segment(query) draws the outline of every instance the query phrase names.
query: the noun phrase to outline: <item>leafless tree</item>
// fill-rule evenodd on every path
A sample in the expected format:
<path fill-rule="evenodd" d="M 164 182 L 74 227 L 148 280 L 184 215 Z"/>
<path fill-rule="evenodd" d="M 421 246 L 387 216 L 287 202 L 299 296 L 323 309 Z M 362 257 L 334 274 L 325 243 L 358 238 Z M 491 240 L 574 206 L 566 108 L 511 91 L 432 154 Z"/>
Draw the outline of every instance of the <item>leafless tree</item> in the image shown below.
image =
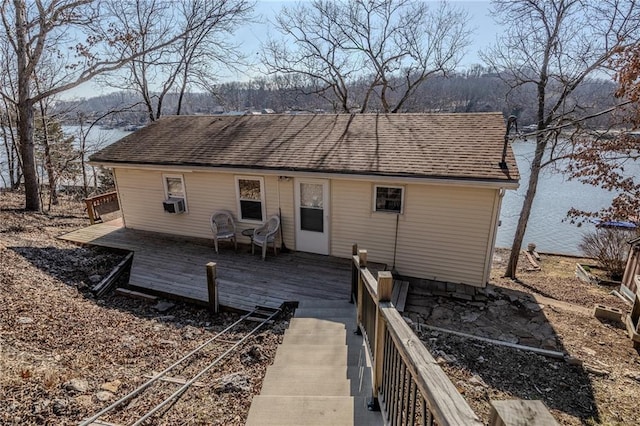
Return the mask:
<path fill-rule="evenodd" d="M 464 49 L 469 43 L 468 17 L 463 11 L 443 2 L 436 6 L 410 0 L 361 0 L 345 2 L 326 0 L 314 0 L 309 3 L 299 3 L 291 7 L 284 7 L 274 23 L 283 38 L 269 40 L 262 48 L 262 60 L 269 73 L 303 75 L 311 91 L 331 101 L 335 110 L 344 112 L 367 111 L 375 101 L 378 108 L 385 112 L 399 112 L 421 84 L 433 75 L 445 75 L 453 70 L 459 62 Z M 365 88 L 357 93 L 351 90 L 351 85 L 356 81 Z"/>
<path fill-rule="evenodd" d="M 0 174 L 2 177 L 3 185 L 11 189 L 15 189 L 19 186 L 21 179 L 21 167 L 20 165 L 16 137 L 16 116 L 15 111 L 4 98 L 0 110 L 0 131 L 2 135 L 3 147 L 3 151 L 6 163 L 6 177 L 2 167 L 0 167 Z"/>
<path fill-rule="evenodd" d="M 536 192 L 541 169 L 552 163 L 559 153 L 563 156 L 561 130 L 570 126 L 575 130 L 577 124 L 587 116 L 594 115 L 592 111 L 577 98 L 576 91 L 592 75 L 604 71 L 609 60 L 628 40 L 637 39 L 640 22 L 640 7 L 632 0 L 602 0 L 597 2 L 574 0 L 539 1 L 535 0 L 493 0 L 494 14 L 506 28 L 504 35 L 500 37 L 496 45 L 482 54 L 484 60 L 498 72 L 509 87 L 508 101 L 528 87 L 535 88 L 536 119 L 537 129 L 535 134 L 536 146 L 526 193 L 515 234 L 505 276 L 515 278 L 519 253 L 523 240 Z"/>
<path fill-rule="evenodd" d="M 147 109 L 150 122 L 157 120 L 162 114 L 165 97 L 172 92 L 178 92 L 177 114 L 181 113 L 184 94 L 191 84 L 216 79 L 215 68 L 221 64 L 230 68 L 239 62 L 241 57 L 238 49 L 227 41 L 238 24 L 249 17 L 252 5 L 246 0 L 209 1 L 205 0 L 122 0 L 109 2 L 108 6 L 119 25 L 127 33 L 136 34 L 136 38 L 121 38 L 116 41 L 116 46 L 135 58 L 119 72 L 103 78 L 107 85 L 122 90 L 134 90 L 140 93 Z M 173 42 L 160 49 L 150 51 L 147 47 L 169 38 L 174 38 L 176 34 L 183 34 Z"/>
<path fill-rule="evenodd" d="M 236 70 L 241 68 L 245 59 L 238 46 L 231 43 L 229 37 L 242 22 L 247 22 L 251 19 L 252 5 L 248 0 L 239 0 L 220 2 L 218 6 L 217 19 L 209 20 L 208 25 L 200 26 L 194 25 L 209 13 L 207 8 L 211 1 L 203 0 L 182 0 L 179 7 L 184 28 L 194 28 L 194 30 L 185 33 L 184 37 L 178 41 L 177 54 L 181 65 L 178 69 L 177 84 L 178 100 L 176 110 L 177 115 L 181 115 L 185 94 L 191 84 L 204 89 L 211 87 L 211 83 L 218 79 L 219 73 L 216 69 Z"/>
<path fill-rule="evenodd" d="M 11 93 L 4 90 L 0 95 L 11 103 L 17 111 L 17 130 L 25 188 L 25 209 L 30 210 L 40 210 L 34 146 L 34 107 L 41 100 L 75 87 L 105 73 L 115 71 L 131 61 L 151 52 L 158 51 L 172 45 L 187 35 L 206 25 L 210 19 L 216 19 L 219 8 L 212 7 L 190 26 L 153 40 L 142 50 L 129 51 L 117 48 L 122 41 L 134 44 L 136 39 L 140 35 L 119 27 L 113 14 L 108 14 L 110 1 L 86 0 L 0 0 L 0 10 L 3 42 L 7 43 L 15 79 L 15 92 Z M 32 78 L 39 73 L 45 53 L 56 57 L 57 62 L 64 65 L 51 86 L 41 91 L 34 90 Z"/>

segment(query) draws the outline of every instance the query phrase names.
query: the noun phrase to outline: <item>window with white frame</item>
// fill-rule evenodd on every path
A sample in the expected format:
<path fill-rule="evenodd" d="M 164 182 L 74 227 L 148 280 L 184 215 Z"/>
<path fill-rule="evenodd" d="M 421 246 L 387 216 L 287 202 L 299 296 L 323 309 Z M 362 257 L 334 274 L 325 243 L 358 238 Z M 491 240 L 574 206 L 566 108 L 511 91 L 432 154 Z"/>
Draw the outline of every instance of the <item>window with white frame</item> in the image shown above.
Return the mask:
<path fill-rule="evenodd" d="M 264 186 L 264 178 L 258 177 L 236 176 L 236 188 L 238 204 L 238 216 L 240 220 L 252 222 L 263 222 L 265 217 Z"/>
<path fill-rule="evenodd" d="M 185 184 L 183 175 L 179 174 L 163 174 L 163 181 L 166 199 L 182 199 L 184 202 L 185 211 L 187 205 Z"/>
<path fill-rule="evenodd" d="M 374 185 L 374 211 L 379 212 L 403 213 L 404 201 L 404 187 L 400 186 L 396 186 Z"/>

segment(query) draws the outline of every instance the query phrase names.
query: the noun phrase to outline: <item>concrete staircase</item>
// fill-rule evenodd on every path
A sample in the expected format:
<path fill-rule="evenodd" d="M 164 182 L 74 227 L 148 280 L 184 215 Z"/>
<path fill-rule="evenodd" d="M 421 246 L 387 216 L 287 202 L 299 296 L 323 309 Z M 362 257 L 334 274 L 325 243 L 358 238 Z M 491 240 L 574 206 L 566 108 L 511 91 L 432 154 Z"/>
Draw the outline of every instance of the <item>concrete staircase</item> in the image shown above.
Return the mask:
<path fill-rule="evenodd" d="M 367 404 L 371 395 L 371 375 L 362 338 L 353 333 L 356 327 L 356 307 L 348 302 L 312 300 L 301 302 L 284 335 L 283 342 L 278 349 L 273 364 L 267 370 L 260 395 L 253 398 L 246 424 L 254 426 L 271 425 L 383 425 L 380 413 L 367 411 Z"/>

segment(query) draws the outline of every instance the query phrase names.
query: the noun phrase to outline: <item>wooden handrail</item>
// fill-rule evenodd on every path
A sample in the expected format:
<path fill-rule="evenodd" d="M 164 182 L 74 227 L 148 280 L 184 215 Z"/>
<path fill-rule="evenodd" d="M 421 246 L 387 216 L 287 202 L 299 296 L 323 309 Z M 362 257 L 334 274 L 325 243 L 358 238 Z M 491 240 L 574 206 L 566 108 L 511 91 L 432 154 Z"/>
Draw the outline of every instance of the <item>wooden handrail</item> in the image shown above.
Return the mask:
<path fill-rule="evenodd" d="M 426 400 L 428 409 L 438 425 L 481 425 L 480 420 L 457 390 L 446 374 L 423 344 L 403 319 L 400 314 L 390 302 L 380 303 L 379 309 L 386 322 L 386 326 L 395 348 L 421 393 Z"/>
<path fill-rule="evenodd" d="M 90 222 L 93 225 L 96 221 L 101 219 L 101 214 L 111 213 L 119 210 L 119 205 L 117 191 L 110 192 L 91 197 L 85 199 L 85 201 Z"/>
<path fill-rule="evenodd" d="M 415 424 L 462 425 L 478 426 L 482 423 L 413 331 L 406 323 L 390 301 L 393 281 L 390 272 L 379 272 L 377 281 L 366 267 L 366 250 L 357 250 L 354 245 L 353 265 L 354 279 L 357 271 L 357 289 L 358 327 L 363 333 L 372 356 L 372 402 L 369 406 L 374 409 L 380 408 L 387 421 L 392 424 L 411 425 Z"/>

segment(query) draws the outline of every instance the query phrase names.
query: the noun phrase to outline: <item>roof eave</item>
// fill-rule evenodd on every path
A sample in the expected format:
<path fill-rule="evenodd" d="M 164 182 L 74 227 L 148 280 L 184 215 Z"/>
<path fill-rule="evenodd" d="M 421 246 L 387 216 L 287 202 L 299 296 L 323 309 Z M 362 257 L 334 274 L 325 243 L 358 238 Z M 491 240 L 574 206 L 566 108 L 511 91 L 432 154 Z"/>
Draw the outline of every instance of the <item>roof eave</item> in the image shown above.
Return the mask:
<path fill-rule="evenodd" d="M 146 163 L 136 162 L 119 162 L 100 160 L 91 160 L 88 164 L 114 168 L 157 170 L 191 172 L 195 171 L 208 172 L 245 173 L 250 170 L 259 171 L 263 174 L 272 175 L 288 175 L 293 177 L 312 174 L 317 175 L 355 179 L 367 179 L 376 178 L 391 181 L 418 181 L 460 186 L 476 186 L 510 189 L 519 189 L 519 178 L 500 178 L 457 176 L 425 175 L 401 173 L 357 172 L 338 170 L 326 170 L 291 168 L 279 168 L 255 166 L 222 165 L 180 164 L 150 162 Z"/>

